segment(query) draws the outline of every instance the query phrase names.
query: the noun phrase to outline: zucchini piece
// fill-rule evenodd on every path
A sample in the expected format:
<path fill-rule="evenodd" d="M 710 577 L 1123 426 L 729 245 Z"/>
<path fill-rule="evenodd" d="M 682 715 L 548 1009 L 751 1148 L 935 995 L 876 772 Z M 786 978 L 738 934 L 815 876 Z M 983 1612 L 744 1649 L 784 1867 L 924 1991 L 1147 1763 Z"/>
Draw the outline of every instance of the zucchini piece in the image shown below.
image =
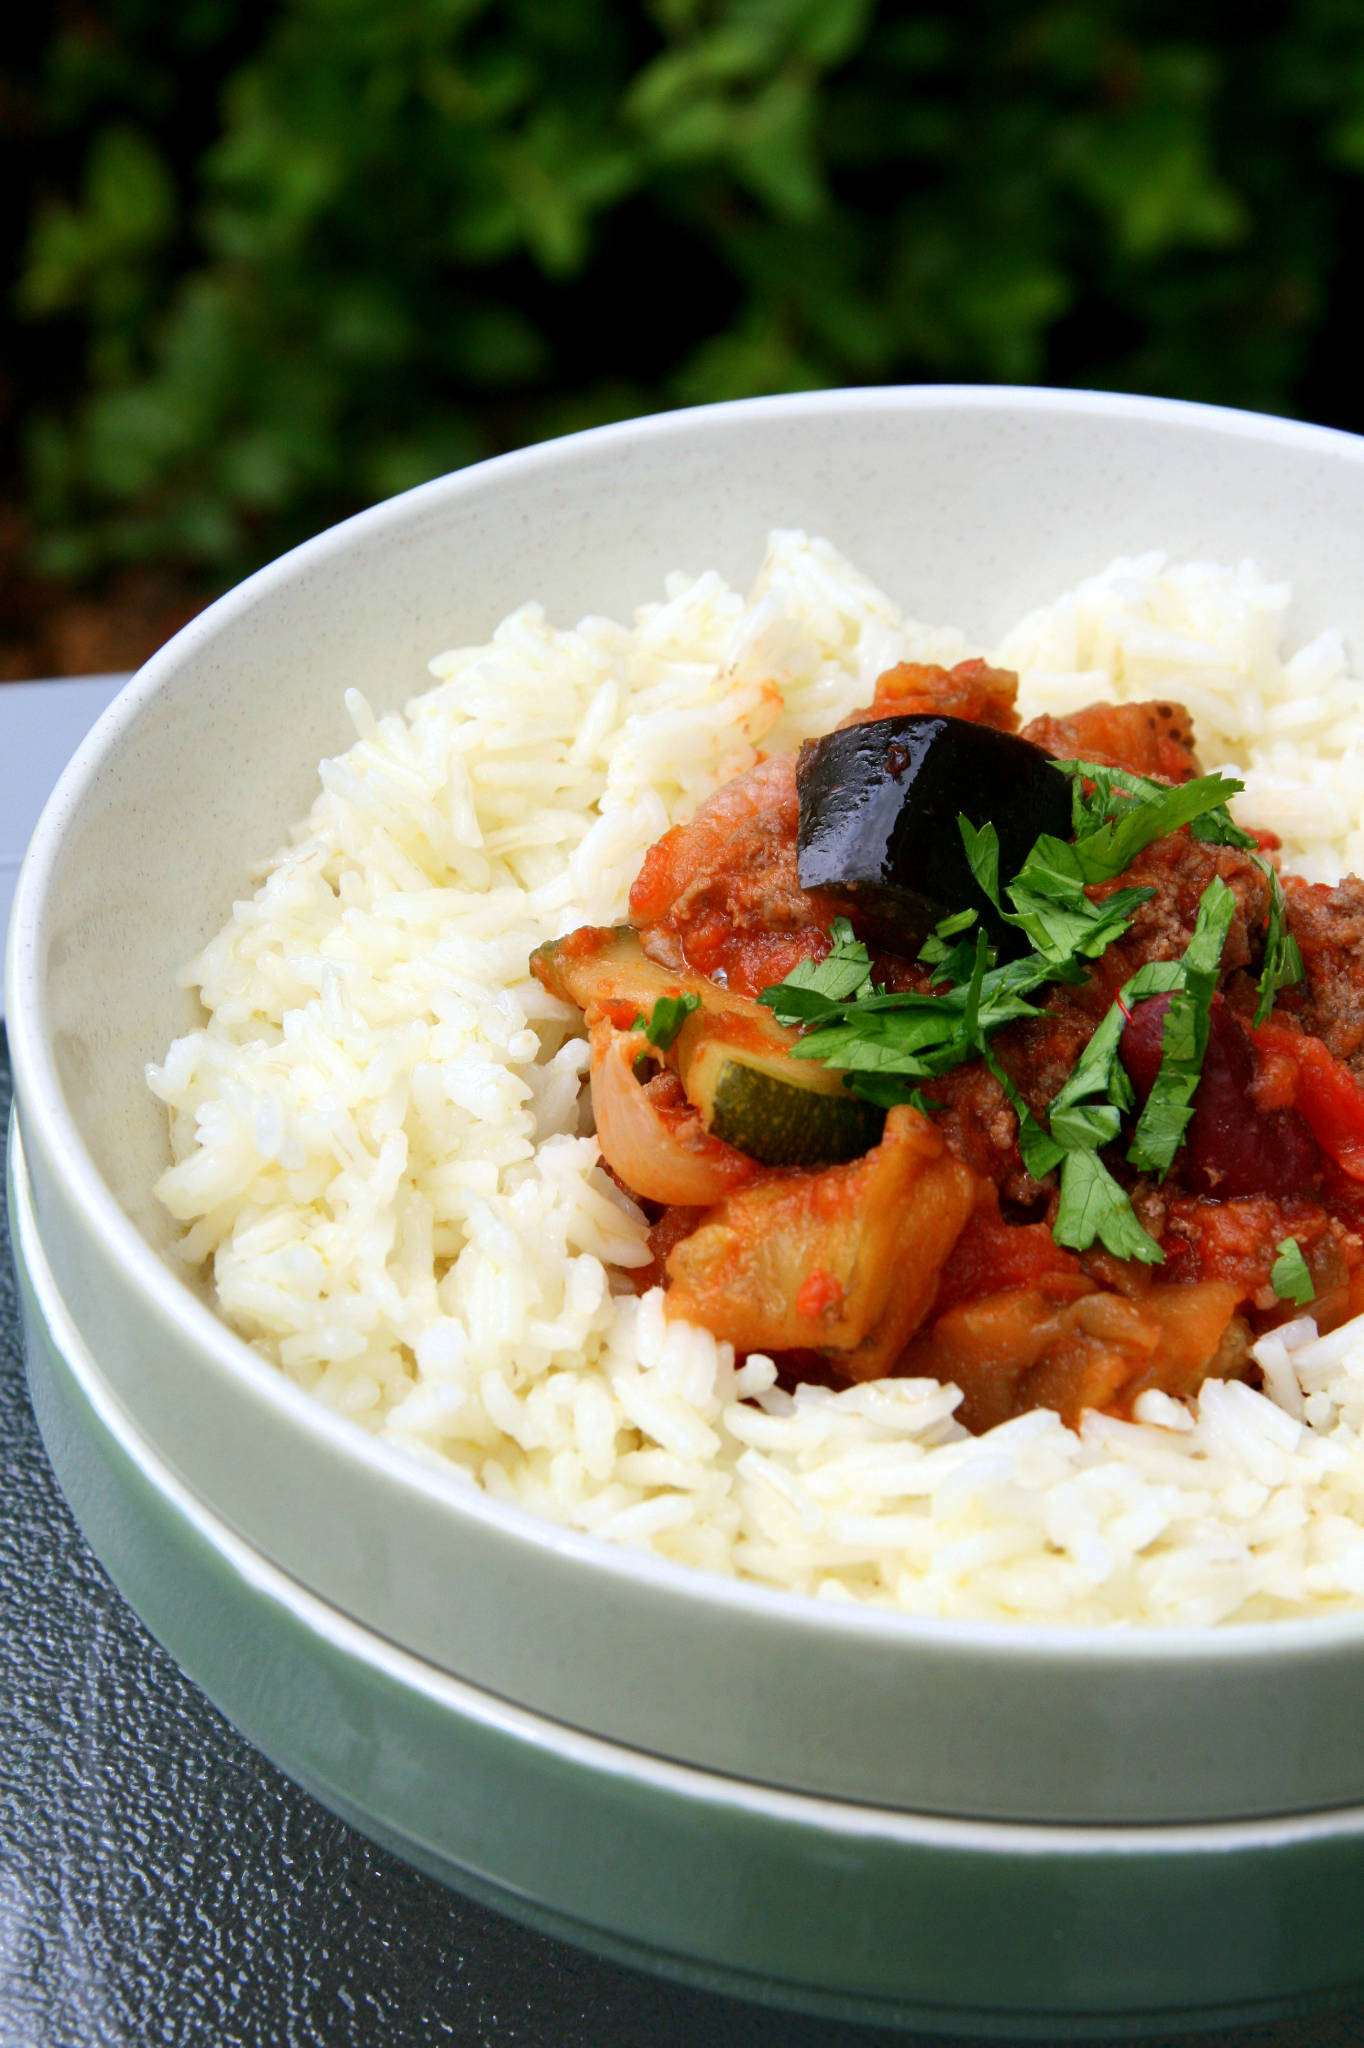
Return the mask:
<path fill-rule="evenodd" d="M 770 1010 L 693 972 L 670 970 L 647 958 L 633 926 L 610 928 L 585 927 L 537 949 L 530 966 L 543 985 L 561 999 L 608 1016 L 619 1029 L 628 1029 L 637 1013 L 649 1016 L 660 997 L 696 993 L 701 1006 L 684 1021 L 673 1048 L 683 1088 L 710 1132 L 762 1164 L 806 1167 L 859 1157 L 880 1141 L 885 1112 L 846 1090 L 839 1072 L 817 1061 L 794 1060 L 790 1055 L 799 1033 L 777 1023 Z"/>
<path fill-rule="evenodd" d="M 846 1161 L 866 1153 L 881 1140 L 885 1111 L 849 1092 L 840 1073 L 818 1062 L 793 1059 L 788 1048 L 796 1035 L 776 1026 L 771 1046 L 753 1043 L 754 1033 L 744 1029 L 741 1043 L 726 1023 L 747 1024 L 747 1020 L 716 1018 L 710 1025 L 695 1017 L 684 1028 L 678 1044 L 682 1086 L 711 1134 L 763 1164 L 775 1167 L 805 1167 Z"/>
<path fill-rule="evenodd" d="M 644 952 L 636 928 L 624 925 L 615 927 L 582 927 L 558 940 L 541 945 L 531 956 L 530 970 L 551 993 L 581 1009 L 609 1013 L 620 1028 L 627 1028 L 636 1013 L 650 1016 L 659 997 L 695 993 L 703 1005 L 733 1007 L 739 1000 L 705 977 L 690 971 L 673 971 L 651 960 Z"/>
<path fill-rule="evenodd" d="M 909 714 L 862 722 L 804 744 L 798 757 L 798 874 L 802 888 L 835 891 L 847 900 L 859 935 L 900 951 L 914 951 L 941 918 L 973 907 L 1004 958 L 1026 951 L 1027 939 L 1000 918 L 973 877 L 956 820 L 964 813 L 976 827 L 989 820 L 998 832 L 1002 882 L 1016 874 L 1039 835 L 1072 836 L 1072 784 L 1041 747 L 1010 733 L 950 716 Z"/>

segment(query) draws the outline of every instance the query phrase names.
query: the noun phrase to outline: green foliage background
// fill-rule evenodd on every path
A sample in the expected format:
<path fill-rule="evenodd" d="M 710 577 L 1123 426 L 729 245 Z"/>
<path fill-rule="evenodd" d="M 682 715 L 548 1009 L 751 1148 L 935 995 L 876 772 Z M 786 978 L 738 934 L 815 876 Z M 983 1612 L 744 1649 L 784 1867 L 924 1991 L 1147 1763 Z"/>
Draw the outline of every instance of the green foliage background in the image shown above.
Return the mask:
<path fill-rule="evenodd" d="M 1364 425 L 1343 284 L 1360 258 L 1364 157 L 1364 0 L 1296 0 L 1215 7 L 1141 0 L 651 0 L 178 0 L 85 0 L 30 22 L 0 84 L 6 179 L 0 210 L 16 276 L 7 323 L 9 467 L 45 573 L 78 579 L 120 562 L 171 559 L 219 583 L 355 506 L 516 443 L 661 406 L 832 384 L 946 379 L 1053 382 L 1142 389 Z"/>

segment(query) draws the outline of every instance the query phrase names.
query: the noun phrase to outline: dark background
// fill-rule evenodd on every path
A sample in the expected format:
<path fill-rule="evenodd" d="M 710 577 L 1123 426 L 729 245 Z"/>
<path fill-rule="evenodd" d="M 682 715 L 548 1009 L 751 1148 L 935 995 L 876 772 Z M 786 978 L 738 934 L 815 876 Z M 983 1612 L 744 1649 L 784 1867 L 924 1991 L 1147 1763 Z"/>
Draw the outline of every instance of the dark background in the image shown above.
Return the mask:
<path fill-rule="evenodd" d="M 896 381 L 1012 381 L 1144 390 L 1364 427 L 1357 328 L 1345 309 L 1364 240 L 1364 0 L 923 0 L 185 0 L 61 0 L 10 17 L 0 79 L 0 225 L 10 285 L 0 328 L 0 677 L 131 666 L 208 595 L 341 514 L 450 468 L 543 436 L 663 407 L 802 387 Z"/>

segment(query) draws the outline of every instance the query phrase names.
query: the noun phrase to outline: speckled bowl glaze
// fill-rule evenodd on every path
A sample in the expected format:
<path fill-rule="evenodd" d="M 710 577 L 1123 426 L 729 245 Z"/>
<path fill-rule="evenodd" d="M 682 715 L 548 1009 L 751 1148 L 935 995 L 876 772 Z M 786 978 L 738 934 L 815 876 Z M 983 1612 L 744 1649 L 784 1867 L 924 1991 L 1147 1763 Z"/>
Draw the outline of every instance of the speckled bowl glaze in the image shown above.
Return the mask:
<path fill-rule="evenodd" d="M 177 1480 L 121 1410 L 57 1296 L 37 1236 L 19 1141 L 10 1160 L 10 1209 L 34 1404 L 56 1472 L 95 1552 L 156 1635 L 237 1727 L 316 1797 L 431 1875 L 550 1932 L 618 1959 L 715 1988 L 865 2023 L 1051 2039 L 1260 2020 L 1364 1989 L 1364 1924 L 1354 1906 L 1364 1871 L 1364 1808 L 1193 1828 L 1047 1827 L 932 1818 L 775 1790 L 651 1757 L 509 1705 L 410 1656 L 307 1592 L 235 1535 Z"/>
<path fill-rule="evenodd" d="M 150 1195 L 167 1143 L 142 1070 L 196 1014 L 175 973 L 225 919 L 254 856 L 277 845 L 312 798 L 318 758 L 349 743 L 341 693 L 356 684 L 382 713 L 424 687 L 433 650 L 478 639 L 529 594 L 558 618 L 629 611 L 679 563 L 748 580 L 774 524 L 822 532 L 919 615 L 957 623 L 985 645 L 1027 607 L 1117 554 L 1160 545 L 1176 555 L 1234 561 L 1249 554 L 1296 586 L 1295 632 L 1335 623 L 1364 644 L 1364 441 L 1293 423 L 1141 399 L 1080 394 L 938 388 L 797 396 L 664 416 L 567 439 L 455 474 L 347 522 L 260 573 L 193 622 L 131 681 L 67 771 L 39 827 L 19 884 L 9 954 L 8 1026 L 37 1237 L 63 1307 L 121 1409 L 193 1497 L 306 1589 L 433 1667 L 557 1723 L 676 1762 L 791 1791 L 924 1814 L 1055 1823 L 1194 1823 L 1364 1804 L 1364 1617 L 1184 1631 L 1101 1631 L 925 1621 L 816 1603 L 642 1559 L 469 1492 L 317 1406 L 227 1330 L 170 1264 L 168 1225 Z"/>

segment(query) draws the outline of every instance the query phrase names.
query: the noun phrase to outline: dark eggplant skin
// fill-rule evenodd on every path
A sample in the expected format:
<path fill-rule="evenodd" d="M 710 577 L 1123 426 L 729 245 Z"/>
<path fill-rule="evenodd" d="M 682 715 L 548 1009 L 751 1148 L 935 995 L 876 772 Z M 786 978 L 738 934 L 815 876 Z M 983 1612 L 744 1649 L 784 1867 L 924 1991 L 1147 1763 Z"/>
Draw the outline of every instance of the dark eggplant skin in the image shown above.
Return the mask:
<path fill-rule="evenodd" d="M 798 758 L 798 873 L 802 888 L 842 894 L 858 934 L 899 952 L 915 950 L 940 919 L 968 908 L 976 909 L 989 936 L 1006 958 L 1026 949 L 1026 940 L 1000 919 L 971 874 L 957 820 L 962 813 L 976 826 L 991 821 L 999 835 L 1001 884 L 1015 876 L 1040 833 L 1069 839 L 1072 827 L 1071 781 L 1041 748 L 1015 735 L 953 717 L 921 714 L 896 716 L 849 726 L 803 745 Z"/>

